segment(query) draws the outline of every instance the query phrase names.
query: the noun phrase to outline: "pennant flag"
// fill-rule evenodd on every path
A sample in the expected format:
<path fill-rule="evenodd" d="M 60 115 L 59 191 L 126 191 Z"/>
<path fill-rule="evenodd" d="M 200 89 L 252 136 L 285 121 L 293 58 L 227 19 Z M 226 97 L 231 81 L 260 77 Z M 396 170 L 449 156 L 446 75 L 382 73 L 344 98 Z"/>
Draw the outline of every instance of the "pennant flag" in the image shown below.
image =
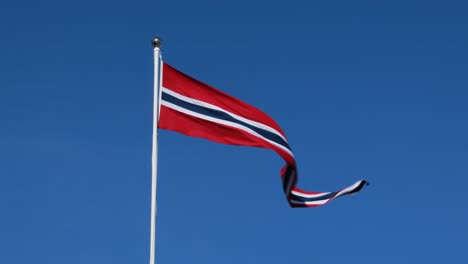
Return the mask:
<path fill-rule="evenodd" d="M 291 207 L 314 207 L 326 204 L 333 199 L 341 196 L 355 193 L 361 190 L 367 181 L 361 180 L 348 187 L 336 192 L 307 192 L 295 187 L 298 179 L 296 162 L 288 141 L 283 131 L 274 120 L 262 111 L 227 94 L 180 72 L 167 64 L 163 62 L 161 96 L 161 107 L 159 123 L 159 128 L 178 132 L 188 136 L 203 138 L 219 143 L 244 146 L 259 147 L 273 150 L 285 160 L 286 164 L 281 171 L 283 190 Z"/>

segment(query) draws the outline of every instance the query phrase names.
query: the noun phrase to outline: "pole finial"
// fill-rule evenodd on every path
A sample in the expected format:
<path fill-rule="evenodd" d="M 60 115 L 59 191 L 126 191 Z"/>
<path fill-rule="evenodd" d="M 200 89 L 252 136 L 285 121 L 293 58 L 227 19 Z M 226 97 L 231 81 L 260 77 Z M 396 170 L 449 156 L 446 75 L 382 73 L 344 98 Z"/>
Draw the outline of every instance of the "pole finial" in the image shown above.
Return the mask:
<path fill-rule="evenodd" d="M 158 36 L 154 36 L 156 37 L 152 40 L 152 44 L 154 48 L 159 48 L 162 44 L 162 39 Z"/>

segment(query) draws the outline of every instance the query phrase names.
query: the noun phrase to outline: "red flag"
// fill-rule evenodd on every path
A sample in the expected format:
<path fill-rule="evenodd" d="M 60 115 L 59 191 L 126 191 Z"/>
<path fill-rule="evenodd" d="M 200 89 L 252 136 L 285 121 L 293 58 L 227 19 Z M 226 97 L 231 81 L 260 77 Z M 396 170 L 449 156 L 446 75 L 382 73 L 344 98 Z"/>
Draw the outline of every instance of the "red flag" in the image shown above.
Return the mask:
<path fill-rule="evenodd" d="M 297 168 L 293 153 L 284 132 L 274 120 L 262 111 L 246 103 L 180 72 L 167 64 L 163 63 L 161 108 L 159 124 L 159 128 L 175 131 L 190 136 L 203 138 L 220 143 L 234 145 L 258 147 L 270 149 L 276 152 L 287 162 L 280 172 L 283 184 L 283 190 L 289 203 L 293 207 L 313 207 L 322 205 L 340 196 L 355 193 L 362 189 L 366 181 L 361 180 L 348 187 L 336 192 L 306 192 L 296 187 L 297 179 Z"/>

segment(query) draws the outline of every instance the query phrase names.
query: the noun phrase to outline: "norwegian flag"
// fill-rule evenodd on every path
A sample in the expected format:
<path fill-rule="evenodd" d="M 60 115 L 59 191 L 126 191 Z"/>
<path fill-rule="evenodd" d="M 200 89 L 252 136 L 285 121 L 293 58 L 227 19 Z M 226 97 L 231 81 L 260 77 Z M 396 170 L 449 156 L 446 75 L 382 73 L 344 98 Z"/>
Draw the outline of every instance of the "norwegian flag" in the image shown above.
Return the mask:
<path fill-rule="evenodd" d="M 314 207 L 323 205 L 340 196 L 356 193 L 366 184 L 366 180 L 361 180 L 348 187 L 336 192 L 307 192 L 295 187 L 298 180 L 296 161 L 284 133 L 275 121 L 262 111 L 227 94 L 195 79 L 175 69 L 163 62 L 161 96 L 161 107 L 159 123 L 159 128 L 178 132 L 188 136 L 203 138 L 216 142 L 225 144 L 266 148 L 274 151 L 285 160 L 286 164 L 281 171 L 283 190 L 291 207 Z"/>

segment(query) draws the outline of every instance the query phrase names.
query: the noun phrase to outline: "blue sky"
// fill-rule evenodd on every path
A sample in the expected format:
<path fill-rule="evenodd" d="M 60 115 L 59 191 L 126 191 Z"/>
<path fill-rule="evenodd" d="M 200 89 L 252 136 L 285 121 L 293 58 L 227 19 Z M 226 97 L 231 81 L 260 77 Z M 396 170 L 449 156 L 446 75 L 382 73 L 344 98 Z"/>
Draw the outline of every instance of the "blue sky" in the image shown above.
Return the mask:
<path fill-rule="evenodd" d="M 339 199 L 321 208 L 290 209 L 283 197 L 279 172 L 284 163 L 274 152 L 261 149 L 226 146 L 165 131 L 160 132 L 158 198 L 157 263 L 247 263 L 434 263 L 467 263 L 468 219 L 465 192 L 468 181 L 468 35 L 467 4 L 463 1 L 283 1 L 130 1 L 86 0 L 78 1 L 26 1 L 2 2 L 0 10 L 0 120 L 0 263 L 89 263 L 147 263 L 149 254 L 153 58 L 150 42 L 155 33 L 165 40 L 162 50 L 165 61 L 182 71 L 264 110 L 278 122 L 286 133 L 297 158 L 302 188 L 320 191 L 332 191 L 364 178 L 372 183 L 357 195 Z"/>

